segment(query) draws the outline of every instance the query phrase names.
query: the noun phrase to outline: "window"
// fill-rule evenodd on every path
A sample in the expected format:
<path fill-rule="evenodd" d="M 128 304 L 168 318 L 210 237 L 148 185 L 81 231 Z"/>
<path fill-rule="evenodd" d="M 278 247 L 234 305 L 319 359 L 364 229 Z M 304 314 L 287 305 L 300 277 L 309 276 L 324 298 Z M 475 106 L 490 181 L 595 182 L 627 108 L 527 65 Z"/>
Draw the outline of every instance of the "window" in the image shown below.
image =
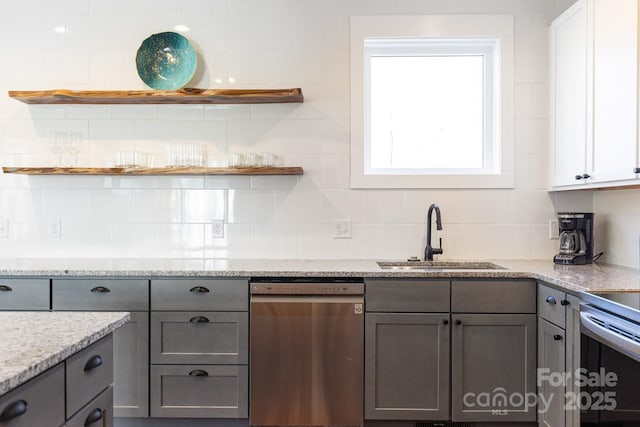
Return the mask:
<path fill-rule="evenodd" d="M 485 22 L 486 16 L 452 16 L 354 17 L 352 21 L 352 187 L 415 188 L 458 188 L 513 187 L 512 158 L 512 96 L 511 55 L 505 53 L 512 44 L 512 17 L 492 16 L 487 19 L 503 23 L 487 31 L 478 31 L 468 20 Z"/>

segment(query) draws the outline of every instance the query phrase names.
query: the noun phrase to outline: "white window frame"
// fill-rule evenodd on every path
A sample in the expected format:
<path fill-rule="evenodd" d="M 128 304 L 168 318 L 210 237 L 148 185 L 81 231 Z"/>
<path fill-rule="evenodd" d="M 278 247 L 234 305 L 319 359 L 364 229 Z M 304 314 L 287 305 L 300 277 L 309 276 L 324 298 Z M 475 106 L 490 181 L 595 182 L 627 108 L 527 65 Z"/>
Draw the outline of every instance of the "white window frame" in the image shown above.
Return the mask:
<path fill-rule="evenodd" d="M 509 15 L 444 15 L 396 16 L 355 16 L 351 18 L 351 188 L 514 188 L 513 159 L 513 17 Z M 406 51 L 410 54 L 419 50 L 421 46 L 430 45 L 423 50 L 427 54 L 440 50 L 452 55 L 482 52 L 485 56 L 485 65 L 494 79 L 485 79 L 485 112 L 490 120 L 485 120 L 484 169 L 376 169 L 371 167 L 367 141 L 369 136 L 369 108 L 368 89 L 370 82 L 369 65 L 371 57 Z"/>

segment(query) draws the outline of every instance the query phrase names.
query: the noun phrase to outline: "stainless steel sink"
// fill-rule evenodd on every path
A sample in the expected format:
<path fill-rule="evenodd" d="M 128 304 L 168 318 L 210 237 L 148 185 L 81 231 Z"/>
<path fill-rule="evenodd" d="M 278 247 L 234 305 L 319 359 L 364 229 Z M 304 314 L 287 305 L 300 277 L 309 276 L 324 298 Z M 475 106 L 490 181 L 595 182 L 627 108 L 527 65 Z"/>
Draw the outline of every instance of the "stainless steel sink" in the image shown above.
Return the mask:
<path fill-rule="evenodd" d="M 506 268 L 490 262 L 474 261 L 405 261 L 397 262 L 379 261 L 377 263 L 380 268 L 384 270 L 402 270 L 413 271 L 417 270 L 436 271 L 474 270 L 505 270 Z"/>

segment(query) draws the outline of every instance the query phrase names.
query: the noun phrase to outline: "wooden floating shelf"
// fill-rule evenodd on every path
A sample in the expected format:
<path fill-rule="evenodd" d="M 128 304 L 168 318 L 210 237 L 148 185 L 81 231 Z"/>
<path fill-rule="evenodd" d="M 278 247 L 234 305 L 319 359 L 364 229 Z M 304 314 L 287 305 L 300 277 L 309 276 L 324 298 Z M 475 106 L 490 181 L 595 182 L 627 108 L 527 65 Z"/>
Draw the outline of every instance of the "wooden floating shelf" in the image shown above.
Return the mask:
<path fill-rule="evenodd" d="M 77 167 L 2 167 L 3 173 L 12 174 L 35 175 L 183 175 L 181 176 L 190 175 L 303 175 L 303 167 L 260 167 L 238 168 L 200 167 L 174 167 L 152 168 L 125 168 L 121 167 L 105 168 Z"/>
<path fill-rule="evenodd" d="M 277 103 L 302 103 L 304 99 L 301 88 L 281 89 L 210 89 L 184 88 L 176 91 L 136 90 L 107 91 L 93 90 L 75 90 L 59 89 L 36 91 L 8 91 L 9 96 L 27 104 L 254 104 Z"/>

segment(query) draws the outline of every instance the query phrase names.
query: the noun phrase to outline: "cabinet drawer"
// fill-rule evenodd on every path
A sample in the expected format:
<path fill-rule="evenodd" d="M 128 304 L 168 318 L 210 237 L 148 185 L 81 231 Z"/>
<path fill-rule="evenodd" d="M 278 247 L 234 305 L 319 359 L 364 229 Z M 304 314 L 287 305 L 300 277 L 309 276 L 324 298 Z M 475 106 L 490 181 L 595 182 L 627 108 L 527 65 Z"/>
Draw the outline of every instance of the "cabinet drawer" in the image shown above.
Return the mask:
<path fill-rule="evenodd" d="M 464 313 L 536 313 L 536 282 L 531 280 L 496 280 L 492 281 L 476 280 L 452 281 L 452 312 Z"/>
<path fill-rule="evenodd" d="M 13 404 L 15 408 L 26 402 L 26 412 L 6 422 L 0 422 L 0 426 L 7 427 L 59 426 L 63 424 L 65 416 L 64 409 L 64 363 L 61 363 L 38 376 L 0 398 L 0 414 Z"/>
<path fill-rule="evenodd" d="M 113 427 L 113 387 L 109 387 L 98 396 L 90 402 L 69 420 L 68 420 L 64 427 Z"/>
<path fill-rule="evenodd" d="M 544 285 L 539 285 L 538 290 L 538 313 L 540 317 L 564 329 L 565 327 L 565 308 L 568 302 L 566 299 L 564 292 L 555 289 Z"/>
<path fill-rule="evenodd" d="M 158 364 L 184 364 L 189 363 L 196 364 L 248 364 L 248 312 L 151 312 L 151 363 Z"/>
<path fill-rule="evenodd" d="M 66 382 L 67 400 L 66 405 L 67 413 L 67 418 L 71 416 L 81 408 L 92 398 L 108 387 L 113 381 L 113 339 L 112 334 L 93 344 L 68 358 L 66 364 Z"/>
<path fill-rule="evenodd" d="M 248 311 L 248 280 L 230 279 L 159 279 L 151 281 L 151 310 L 186 311 L 196 311 L 200 310 L 215 311 Z"/>
<path fill-rule="evenodd" d="M 151 370 L 150 389 L 151 407 L 150 411 L 151 417 L 188 418 L 248 418 L 248 366 L 174 365 L 152 365 Z"/>
<path fill-rule="evenodd" d="M 450 281 L 403 279 L 397 279 L 391 280 L 387 279 L 379 280 L 366 280 L 366 311 L 373 312 L 450 312 Z"/>
<path fill-rule="evenodd" d="M 54 279 L 52 283 L 52 306 L 54 310 L 64 310 L 133 311 L 137 310 L 141 311 L 148 310 L 149 304 L 149 284 L 148 280 L 134 279 Z"/>
<path fill-rule="evenodd" d="M 49 279 L 10 279 L 2 278 L 0 281 L 0 310 L 49 310 L 50 299 L 49 296 Z"/>

